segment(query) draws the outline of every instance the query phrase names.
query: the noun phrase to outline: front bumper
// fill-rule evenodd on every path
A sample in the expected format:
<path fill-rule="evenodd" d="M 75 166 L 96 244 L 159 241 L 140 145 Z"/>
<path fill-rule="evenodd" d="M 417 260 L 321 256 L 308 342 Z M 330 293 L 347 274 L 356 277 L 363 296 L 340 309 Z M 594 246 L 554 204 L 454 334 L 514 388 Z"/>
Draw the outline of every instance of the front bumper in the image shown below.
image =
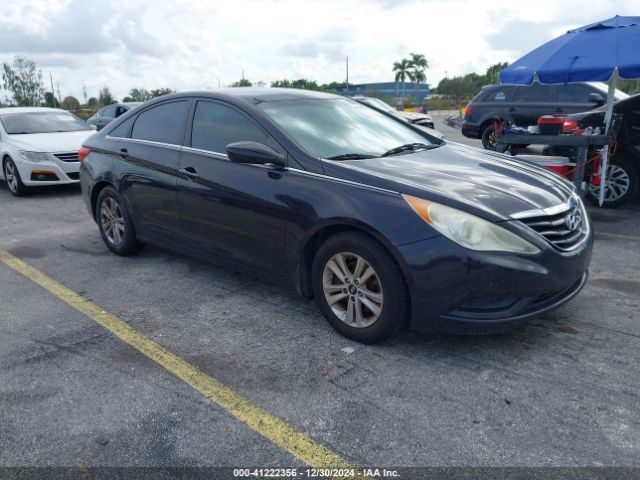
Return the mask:
<path fill-rule="evenodd" d="M 41 186 L 67 184 L 79 183 L 79 174 L 80 162 L 66 162 L 59 160 L 53 160 L 41 162 L 33 162 L 23 159 L 15 161 L 22 181 L 26 186 Z M 39 174 L 33 172 L 50 172 L 54 176 Z M 44 177 L 44 179 L 39 179 L 39 177 Z"/>
<path fill-rule="evenodd" d="M 550 246 L 537 255 L 529 256 L 501 253 L 470 251 L 441 236 L 398 248 L 406 264 L 411 300 L 411 329 L 416 330 L 460 334 L 485 334 L 508 330 L 528 320 L 552 311 L 576 296 L 586 283 L 592 248 L 592 236 L 578 248 L 570 252 L 561 252 Z"/>

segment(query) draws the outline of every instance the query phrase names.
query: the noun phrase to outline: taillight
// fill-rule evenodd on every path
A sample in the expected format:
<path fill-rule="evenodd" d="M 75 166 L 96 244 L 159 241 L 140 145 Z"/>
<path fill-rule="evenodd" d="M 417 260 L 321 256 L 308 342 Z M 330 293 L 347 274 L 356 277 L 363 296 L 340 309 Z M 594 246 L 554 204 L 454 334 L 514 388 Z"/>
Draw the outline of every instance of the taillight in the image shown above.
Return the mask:
<path fill-rule="evenodd" d="M 470 102 L 469 104 L 467 104 L 465 109 L 464 112 L 464 117 L 466 118 L 470 117 L 473 111 L 473 108 Z"/>
<path fill-rule="evenodd" d="M 78 157 L 80 162 L 84 161 L 84 159 L 88 156 L 91 151 L 90 149 L 85 147 L 81 147 L 78 151 Z"/>
<path fill-rule="evenodd" d="M 569 120 L 565 120 L 562 127 L 562 133 L 572 133 L 580 128 L 579 124 L 575 121 Z"/>

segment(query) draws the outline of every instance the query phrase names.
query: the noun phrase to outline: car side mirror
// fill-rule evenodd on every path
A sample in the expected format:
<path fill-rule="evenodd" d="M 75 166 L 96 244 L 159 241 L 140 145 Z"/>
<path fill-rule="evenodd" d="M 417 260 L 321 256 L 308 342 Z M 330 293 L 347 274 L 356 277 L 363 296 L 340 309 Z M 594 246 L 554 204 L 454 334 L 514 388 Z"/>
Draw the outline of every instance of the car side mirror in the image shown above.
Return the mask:
<path fill-rule="evenodd" d="M 90 128 L 93 130 L 97 130 L 97 126 L 94 124 L 89 124 Z"/>
<path fill-rule="evenodd" d="M 603 95 L 599 93 L 594 92 L 589 94 L 588 98 L 588 102 L 596 104 L 596 106 L 601 106 L 605 104 L 605 99 Z"/>
<path fill-rule="evenodd" d="M 271 164 L 284 167 L 286 163 L 284 155 L 278 153 L 270 147 L 261 143 L 252 141 L 242 141 L 232 143 L 226 146 L 226 151 L 229 158 L 232 162 L 250 164 Z"/>

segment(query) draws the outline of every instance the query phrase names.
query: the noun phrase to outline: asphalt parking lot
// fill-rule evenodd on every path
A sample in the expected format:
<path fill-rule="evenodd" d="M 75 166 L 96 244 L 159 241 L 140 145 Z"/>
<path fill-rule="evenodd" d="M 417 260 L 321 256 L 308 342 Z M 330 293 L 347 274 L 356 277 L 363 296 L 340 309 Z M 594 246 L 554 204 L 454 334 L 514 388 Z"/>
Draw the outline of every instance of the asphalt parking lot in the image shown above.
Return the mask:
<path fill-rule="evenodd" d="M 158 466 L 295 467 L 333 457 L 359 467 L 462 466 L 593 466 L 640 467 L 640 206 L 639 202 L 619 210 L 591 210 L 596 239 L 589 283 L 576 299 L 557 311 L 506 334 L 480 337 L 450 337 L 406 332 L 383 345 L 365 346 L 346 340 L 331 329 L 313 302 L 301 299 L 295 293 L 176 254 L 149 247 L 135 257 L 121 258 L 107 252 L 76 188 L 48 189 L 25 198 L 14 198 L 0 182 L 0 252 L 8 252 L 0 266 L 0 411 L 0 467 L 46 466 Z M 78 294 L 134 329 L 120 338 L 81 309 L 71 305 Z M 144 350 L 146 340 L 186 362 L 177 367 Z M 462 138 L 435 114 L 436 126 L 454 141 Z M 37 285 L 32 270 L 6 260 L 14 257 L 45 274 Z M 302 434 L 289 445 L 286 439 L 294 432 Z M 192 367 L 182 379 L 176 374 Z"/>

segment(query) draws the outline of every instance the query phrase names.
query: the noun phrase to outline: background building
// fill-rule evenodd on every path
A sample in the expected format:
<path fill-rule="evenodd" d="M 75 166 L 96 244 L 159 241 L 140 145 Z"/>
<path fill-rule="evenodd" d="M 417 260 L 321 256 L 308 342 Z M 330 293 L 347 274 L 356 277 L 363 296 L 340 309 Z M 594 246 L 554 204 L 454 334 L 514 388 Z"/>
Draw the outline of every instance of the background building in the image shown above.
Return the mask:
<path fill-rule="evenodd" d="M 400 97 L 402 94 L 403 83 L 387 82 L 381 82 L 379 83 L 353 84 L 349 84 L 349 96 L 354 96 L 358 95 L 380 97 Z M 422 84 L 416 85 L 412 83 L 404 82 L 404 90 L 405 96 L 409 98 L 416 98 L 421 103 L 429 94 L 429 88 L 428 84 Z M 346 87 L 337 87 L 339 95 L 346 95 Z"/>

